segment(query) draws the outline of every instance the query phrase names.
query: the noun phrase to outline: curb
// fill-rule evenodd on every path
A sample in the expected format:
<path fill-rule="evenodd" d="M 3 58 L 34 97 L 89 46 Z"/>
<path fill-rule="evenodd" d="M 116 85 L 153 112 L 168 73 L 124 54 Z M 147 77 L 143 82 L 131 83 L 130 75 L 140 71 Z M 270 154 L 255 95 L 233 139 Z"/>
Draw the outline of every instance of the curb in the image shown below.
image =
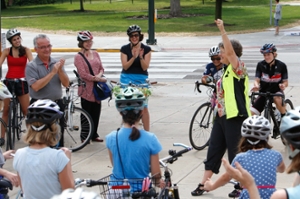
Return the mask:
<path fill-rule="evenodd" d="M 80 50 L 80 48 L 52 48 L 51 52 L 63 52 L 61 53 L 66 52 L 64 53 L 73 52 L 79 52 Z M 104 52 L 115 53 L 119 53 L 120 51 L 120 49 L 91 49 L 96 51 L 99 52 Z M 162 50 L 158 47 L 155 47 L 151 46 L 152 50 L 152 52 L 157 52 Z M 36 52 L 34 48 L 30 48 L 31 52 Z"/>

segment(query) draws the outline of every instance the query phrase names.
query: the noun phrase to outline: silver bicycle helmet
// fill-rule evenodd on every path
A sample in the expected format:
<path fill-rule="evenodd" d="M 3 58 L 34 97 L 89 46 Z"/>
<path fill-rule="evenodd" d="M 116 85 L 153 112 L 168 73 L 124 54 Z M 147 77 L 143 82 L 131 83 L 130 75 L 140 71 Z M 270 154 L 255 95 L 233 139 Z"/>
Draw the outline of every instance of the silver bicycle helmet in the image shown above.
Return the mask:
<path fill-rule="evenodd" d="M 280 128 L 280 132 L 282 137 L 291 145 L 296 149 L 294 152 L 291 152 L 290 157 L 292 158 L 300 152 L 300 106 L 298 107 L 297 107 L 293 110 L 289 110 L 283 118 L 282 117 Z"/>
<path fill-rule="evenodd" d="M 81 188 L 77 188 L 76 190 L 72 189 L 67 189 L 63 191 L 60 195 L 56 195 L 51 198 L 52 199 L 101 199 L 101 198 L 97 193 L 88 191 L 85 191 Z"/>
<path fill-rule="evenodd" d="M 27 124 L 31 124 L 35 122 L 40 122 L 44 124 L 45 125 L 39 126 L 35 126 L 31 125 L 31 126 L 35 131 L 39 131 L 43 130 L 50 125 L 63 116 L 63 112 L 61 112 L 59 106 L 54 102 L 50 100 L 46 99 L 44 100 L 38 100 L 29 106 L 28 109 L 26 122 Z"/>
<path fill-rule="evenodd" d="M 128 110 L 143 110 L 146 98 L 145 97 L 142 91 L 141 91 L 137 88 L 128 86 L 128 87 L 121 89 L 121 90 L 116 96 L 115 102 L 117 110 L 120 112 Z"/>
<path fill-rule="evenodd" d="M 9 29 L 6 34 L 6 38 L 9 42 L 11 39 L 11 38 L 17 35 L 21 36 L 19 35 L 21 35 L 21 31 L 20 33 L 17 29 Z"/>
<path fill-rule="evenodd" d="M 254 116 L 249 117 L 243 122 L 241 130 L 241 134 L 243 137 L 250 138 L 254 138 L 259 140 L 254 142 L 247 140 L 250 144 L 255 145 L 261 140 L 269 141 L 268 140 L 268 139 L 271 129 L 270 123 L 265 117 L 261 116 L 254 115 Z"/>
<path fill-rule="evenodd" d="M 137 25 L 133 25 L 129 26 L 129 28 L 127 30 L 127 34 L 129 37 L 131 33 L 135 32 L 139 32 L 140 35 L 141 31 L 141 28 Z"/>
<path fill-rule="evenodd" d="M 93 39 L 93 35 L 89 32 L 91 31 L 86 30 L 88 31 L 82 31 L 78 33 L 77 40 L 80 41 L 87 41 Z"/>
<path fill-rule="evenodd" d="M 4 83 L 0 81 L 0 99 L 3 100 L 7 98 L 12 98 L 12 95 Z"/>
<path fill-rule="evenodd" d="M 220 51 L 218 46 L 214 46 L 210 48 L 209 53 L 209 57 L 210 57 L 214 56 L 219 55 Z"/>
<path fill-rule="evenodd" d="M 276 46 L 272 43 L 268 43 L 264 45 L 260 50 L 261 53 L 263 54 L 268 53 L 272 53 L 277 51 L 277 50 Z"/>

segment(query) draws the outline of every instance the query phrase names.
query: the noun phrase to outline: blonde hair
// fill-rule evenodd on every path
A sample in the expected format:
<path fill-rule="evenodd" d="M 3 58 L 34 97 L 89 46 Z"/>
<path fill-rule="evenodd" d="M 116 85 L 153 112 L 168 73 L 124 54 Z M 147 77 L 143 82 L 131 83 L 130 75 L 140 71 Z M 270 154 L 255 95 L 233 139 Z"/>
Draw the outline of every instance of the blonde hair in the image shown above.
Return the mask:
<path fill-rule="evenodd" d="M 30 145 L 37 144 L 45 144 L 48 146 L 53 146 L 57 144 L 60 138 L 60 127 L 58 123 L 54 122 L 54 123 L 50 125 L 51 129 L 50 131 L 50 128 L 46 128 L 45 130 L 40 131 L 36 131 L 31 128 L 31 125 L 36 126 L 41 126 L 46 124 L 39 122 L 33 122 L 32 124 L 28 124 L 27 127 L 28 131 L 24 134 L 23 138 L 25 143 Z"/>

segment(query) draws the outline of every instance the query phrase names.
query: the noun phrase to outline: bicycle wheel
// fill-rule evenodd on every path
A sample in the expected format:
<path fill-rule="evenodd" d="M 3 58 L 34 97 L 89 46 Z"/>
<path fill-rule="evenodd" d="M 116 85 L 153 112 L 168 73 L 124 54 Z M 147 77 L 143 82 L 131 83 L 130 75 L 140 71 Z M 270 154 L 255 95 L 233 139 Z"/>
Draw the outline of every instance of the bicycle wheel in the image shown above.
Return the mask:
<path fill-rule="evenodd" d="M 286 107 L 286 111 L 288 111 L 294 109 L 293 103 L 292 103 L 290 99 L 285 99 L 285 102 L 284 100 Z"/>
<path fill-rule="evenodd" d="M 20 103 L 18 101 L 16 108 L 16 114 L 17 112 L 16 119 L 16 124 L 15 124 L 17 128 L 16 129 L 16 134 L 17 140 L 20 140 L 21 138 L 21 133 L 23 132 L 22 127 L 22 123 L 24 118 L 23 115 Z"/>
<path fill-rule="evenodd" d="M 77 151 L 81 149 L 86 146 L 89 142 L 94 128 L 93 122 L 91 116 L 84 110 L 78 107 L 73 107 L 69 113 L 68 108 L 66 108 L 64 113 L 65 119 L 65 123 L 64 142 L 64 146 L 68 148 L 73 152 Z"/>
<path fill-rule="evenodd" d="M 12 100 L 9 105 L 10 106 L 9 109 L 8 126 L 7 131 L 7 144 L 9 145 L 9 149 L 14 150 L 16 133 L 16 119 L 17 121 L 16 114 L 16 108 L 14 100 Z"/>
<path fill-rule="evenodd" d="M 191 145 L 197 150 L 201 150 L 205 148 L 205 147 L 209 145 L 209 141 L 213 123 L 213 109 L 210 102 L 206 102 L 199 107 L 194 114 L 191 120 L 189 131 L 189 137 Z"/>
<path fill-rule="evenodd" d="M 10 143 L 6 140 L 8 139 L 6 138 L 4 143 L 3 146 L 7 152 L 8 149 L 9 151 L 9 144 L 7 143 Z M 4 128 L 2 129 L 5 129 L 6 133 L 7 131 L 7 125 L 2 119 L 1 117 L 0 120 L 0 125 L 3 125 Z M 0 128 L 0 134 L 3 133 L 1 132 L 2 128 Z"/>

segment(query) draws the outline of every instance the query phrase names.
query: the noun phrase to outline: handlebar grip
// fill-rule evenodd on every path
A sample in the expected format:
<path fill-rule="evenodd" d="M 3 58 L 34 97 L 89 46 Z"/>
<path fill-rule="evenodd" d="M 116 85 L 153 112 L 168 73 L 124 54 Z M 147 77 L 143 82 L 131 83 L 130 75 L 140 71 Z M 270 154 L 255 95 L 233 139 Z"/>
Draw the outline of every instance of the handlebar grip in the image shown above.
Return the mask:
<path fill-rule="evenodd" d="M 75 70 L 73 70 L 73 71 L 77 78 L 80 78 L 78 72 Z"/>
<path fill-rule="evenodd" d="M 87 187 L 92 187 L 98 185 L 106 185 L 107 183 L 107 182 L 99 180 L 89 180 L 91 179 L 87 180 Z"/>

